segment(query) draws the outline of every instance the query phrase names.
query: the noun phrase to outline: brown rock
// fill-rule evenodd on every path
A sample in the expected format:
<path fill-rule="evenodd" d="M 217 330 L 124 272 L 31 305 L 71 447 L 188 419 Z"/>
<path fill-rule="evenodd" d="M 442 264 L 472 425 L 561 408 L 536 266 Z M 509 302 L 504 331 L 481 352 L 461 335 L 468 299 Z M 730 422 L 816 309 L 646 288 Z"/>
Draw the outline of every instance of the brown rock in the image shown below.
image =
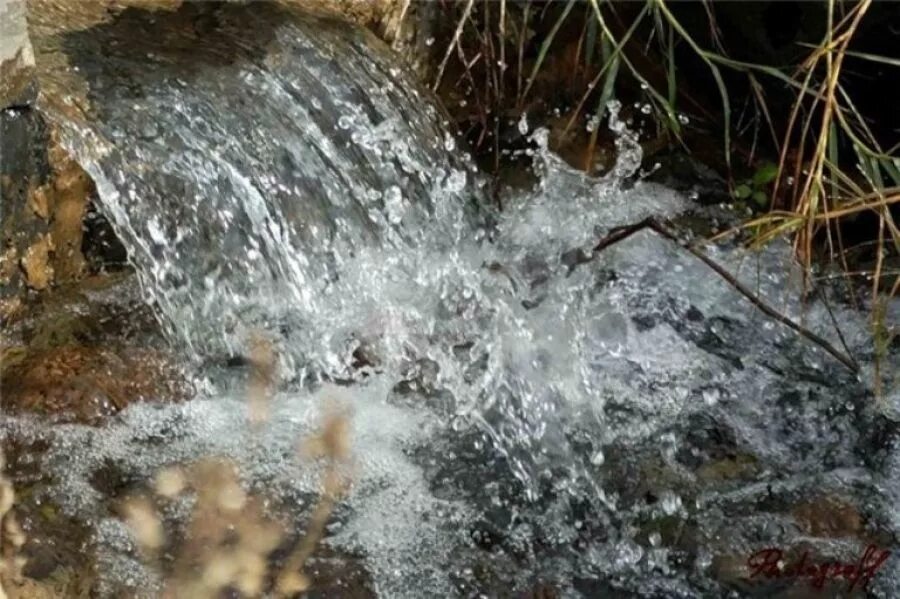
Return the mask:
<path fill-rule="evenodd" d="M 0 256 L 0 284 L 7 284 L 15 273 L 18 261 L 18 254 L 17 249 L 13 246 L 7 248 Z"/>
<path fill-rule="evenodd" d="M 25 252 L 21 262 L 21 266 L 24 273 L 27 285 L 34 290 L 42 290 L 48 288 L 53 279 L 53 268 L 50 262 L 50 255 L 54 248 L 52 238 L 48 233 L 40 236 Z"/>
<path fill-rule="evenodd" d="M 28 199 L 29 205 L 35 215 L 44 220 L 48 220 L 51 215 L 51 196 L 48 190 L 48 186 L 45 185 L 31 189 Z"/>
<path fill-rule="evenodd" d="M 85 260 L 81 252 L 83 233 L 83 219 L 87 208 L 88 198 L 93 190 L 93 184 L 78 164 L 67 157 L 54 160 L 54 155 L 59 153 L 51 151 L 50 156 L 55 178 L 54 182 L 53 215 L 51 229 L 55 250 L 53 264 L 57 280 L 63 282 L 74 280 L 83 274 L 85 267 Z"/>
<path fill-rule="evenodd" d="M 23 312 L 24 305 L 20 297 L 11 297 L 9 298 L 0 298 L 0 323 L 5 324 L 21 316 Z"/>
<path fill-rule="evenodd" d="M 3 389 L 4 407 L 16 411 L 36 412 L 50 416 L 56 420 L 96 423 L 136 401 L 153 400 L 178 401 L 187 398 L 190 387 L 180 370 L 161 353 L 153 350 L 134 349 L 117 352 L 102 348 L 70 345 L 52 348 L 27 356 L 18 363 L 5 368 L 0 385 Z"/>
<path fill-rule="evenodd" d="M 712 483 L 720 481 L 742 479 L 750 478 L 758 472 L 759 468 L 756 460 L 754 456 L 747 454 L 739 454 L 721 459 L 708 462 L 700 466 L 695 473 L 699 480 L 705 483 Z"/>
<path fill-rule="evenodd" d="M 93 596 L 91 586 L 93 578 L 90 572 L 76 572 L 68 569 L 55 572 L 53 576 L 47 580 L 39 581 L 26 577 L 19 581 L 11 583 L 6 589 L 7 595 L 10 599 L 57 599 L 63 597 L 86 599 Z"/>
<path fill-rule="evenodd" d="M 794 508 L 793 515 L 800 527 L 808 534 L 820 537 L 857 537 L 863 530 L 863 520 L 856 507 L 847 501 L 838 497 L 824 496 L 808 502 L 801 504 Z"/>

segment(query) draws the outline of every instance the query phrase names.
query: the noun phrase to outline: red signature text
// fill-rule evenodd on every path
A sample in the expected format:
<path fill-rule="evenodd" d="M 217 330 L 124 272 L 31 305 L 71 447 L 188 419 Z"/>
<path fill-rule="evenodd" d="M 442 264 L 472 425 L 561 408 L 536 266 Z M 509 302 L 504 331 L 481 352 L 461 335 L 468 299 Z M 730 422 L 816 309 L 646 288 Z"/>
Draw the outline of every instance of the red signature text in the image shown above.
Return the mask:
<path fill-rule="evenodd" d="M 822 590 L 828 581 L 845 580 L 848 586 L 848 592 L 852 592 L 855 588 L 865 589 L 869 583 L 891 554 L 889 551 L 870 544 L 865 550 L 859 560 L 853 563 L 830 562 L 816 563 L 810 559 L 808 552 L 804 552 L 796 561 L 790 563 L 784 562 L 784 551 L 778 548 L 767 548 L 755 553 L 748 558 L 750 573 L 749 578 L 782 579 L 808 579 L 809 583 L 814 589 Z"/>

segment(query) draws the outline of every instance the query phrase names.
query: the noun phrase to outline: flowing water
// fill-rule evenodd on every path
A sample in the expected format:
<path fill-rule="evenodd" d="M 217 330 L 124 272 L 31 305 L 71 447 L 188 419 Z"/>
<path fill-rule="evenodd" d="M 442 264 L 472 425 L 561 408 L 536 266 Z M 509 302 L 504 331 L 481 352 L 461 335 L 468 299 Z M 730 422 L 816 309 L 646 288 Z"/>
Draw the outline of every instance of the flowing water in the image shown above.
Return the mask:
<path fill-rule="evenodd" d="M 103 428 L 57 425 L 44 463 L 55 483 L 50 495 L 71 513 L 91 522 L 105 580 L 138 589 L 152 588 L 121 522 L 108 514 L 92 476 L 110 463 L 133 480 L 144 480 L 162 466 L 218 454 L 236 459 L 249 486 L 305 512 L 317 490 L 317 471 L 296 457 L 296 442 L 316 428 L 326 397 L 338 396 L 351 414 L 355 483 L 327 531 L 326 545 L 360 558 L 379 597 L 510 596 L 547 582 L 563 596 L 622 597 L 779 596 L 793 581 L 747 581 L 738 568 L 759 548 L 804 546 L 823 558 L 853 561 L 868 541 L 896 550 L 900 493 L 896 394 L 878 408 L 864 381 L 813 344 L 768 318 L 696 258 L 647 230 L 584 261 L 577 258 L 613 227 L 649 217 L 680 218 L 697 209 L 689 199 L 639 177 L 640 148 L 612 111 L 610 124 L 619 137 L 619 159 L 609 175 L 592 179 L 567 167 L 546 148 L 546 132 L 530 132 L 538 186 L 509 196 L 502 214 L 485 207 L 479 177 L 448 133 L 438 109 L 376 45 L 356 30 L 309 18 L 288 18 L 278 9 L 228 5 L 154 13 L 132 10 L 90 29 L 57 34 L 50 44 L 87 85 L 87 108 L 76 118 L 50 101 L 45 110 L 62 128 L 63 142 L 96 182 L 104 211 L 127 247 L 147 300 L 156 305 L 173 344 L 192 362 L 203 391 L 185 405 L 134 404 Z M 788 247 L 776 243 L 760 253 L 710 245 L 706 251 L 775 307 L 838 344 L 827 306 L 816 298 L 802 307 Z M 267 425 L 251 431 L 235 359 L 260 333 L 276 343 L 281 379 Z M 872 350 L 865 319 L 835 299 L 830 306 L 854 355 L 870 368 Z M 897 597 L 900 564 L 894 554 L 867 587 L 874 597 Z M 866 526 L 824 527 L 834 501 L 864 520 Z"/>

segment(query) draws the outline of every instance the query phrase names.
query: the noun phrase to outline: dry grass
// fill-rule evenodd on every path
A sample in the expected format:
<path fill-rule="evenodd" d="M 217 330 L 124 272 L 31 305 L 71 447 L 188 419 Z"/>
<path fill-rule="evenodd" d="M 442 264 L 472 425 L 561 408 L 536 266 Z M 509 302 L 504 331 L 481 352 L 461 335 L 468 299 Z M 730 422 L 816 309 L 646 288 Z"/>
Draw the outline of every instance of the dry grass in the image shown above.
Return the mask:
<path fill-rule="evenodd" d="M 900 156 L 883 151 L 864 116 L 857 109 L 842 81 L 845 59 L 850 52 L 849 47 L 871 5 L 871 0 L 861 0 L 840 18 L 836 14 L 836 0 L 827 0 L 828 24 L 824 39 L 812 49 L 793 77 L 798 93 L 783 139 L 773 194 L 788 209 L 775 209 L 744 224 L 743 228 L 753 230 L 752 244 L 758 246 L 783 235 L 791 235 L 795 252 L 809 279 L 815 265 L 823 237 L 828 260 L 839 265 L 847 278 L 861 274 L 871 280 L 871 322 L 875 344 L 875 394 L 882 397 L 882 364 L 896 328 L 886 321 L 886 304 L 894 299 L 900 287 L 900 275 L 885 273 L 884 262 L 887 255 L 900 253 L 900 231 L 891 213 L 891 206 L 900 201 Z M 878 221 L 874 265 L 861 273 L 852 267 L 841 233 L 842 223 L 865 212 L 876 214 Z M 851 141 L 858 173 L 842 169 L 839 147 L 842 140 Z M 890 60 L 883 57 L 867 56 L 871 60 Z"/>

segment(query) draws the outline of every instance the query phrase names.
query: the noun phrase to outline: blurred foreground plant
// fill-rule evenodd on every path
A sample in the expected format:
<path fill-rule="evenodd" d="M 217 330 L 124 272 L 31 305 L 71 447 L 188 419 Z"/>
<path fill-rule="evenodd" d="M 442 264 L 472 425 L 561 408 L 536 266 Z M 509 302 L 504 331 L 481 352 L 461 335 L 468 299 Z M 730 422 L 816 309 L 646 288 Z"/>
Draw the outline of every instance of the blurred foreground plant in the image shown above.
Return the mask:
<path fill-rule="evenodd" d="M 268 513 L 265 499 L 248 495 L 241 483 L 237 466 L 228 459 L 212 457 L 184 466 L 172 466 L 159 471 L 154 479 L 153 496 L 134 496 L 123 504 L 123 514 L 148 563 L 161 573 L 167 571 L 162 559 L 162 551 L 168 540 L 156 503 L 172 501 L 191 493 L 194 499 L 193 508 L 173 565 L 165 576 L 163 596 L 170 599 L 199 599 L 219 597 L 224 590 L 233 589 L 248 597 L 260 596 L 268 591 L 279 597 L 289 597 L 309 589 L 312 582 L 303 570 L 322 537 L 336 502 L 347 492 L 349 481 L 346 467 L 350 458 L 347 416 L 332 406 L 327 409 L 319 432 L 299 445 L 302 456 L 324 462 L 320 495 L 305 532 L 280 568 L 275 566 L 272 553 L 281 548 L 287 536 L 286 524 Z M 268 406 L 274 387 L 276 355 L 271 343 L 260 336 L 251 341 L 249 360 L 251 371 L 248 392 L 249 423 L 260 427 L 268 417 Z"/>
<path fill-rule="evenodd" d="M 5 474 L 5 455 L 0 448 L 0 599 L 6 599 L 9 585 L 21 581 L 25 559 L 20 555 L 20 551 L 25 542 L 25 536 L 13 510 L 13 506 L 15 502 L 15 494 L 12 482 Z"/>

